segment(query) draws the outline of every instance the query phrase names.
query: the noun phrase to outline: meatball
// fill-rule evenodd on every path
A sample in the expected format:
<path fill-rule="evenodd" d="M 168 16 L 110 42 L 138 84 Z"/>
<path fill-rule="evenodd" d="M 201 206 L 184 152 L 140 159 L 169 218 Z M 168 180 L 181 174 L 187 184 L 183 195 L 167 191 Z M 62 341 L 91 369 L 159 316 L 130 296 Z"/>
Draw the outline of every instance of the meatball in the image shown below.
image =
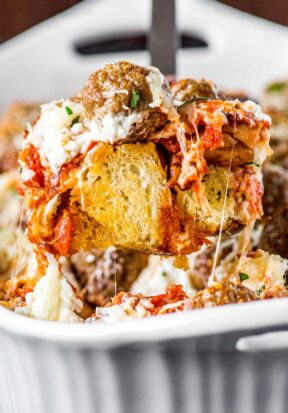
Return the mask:
<path fill-rule="evenodd" d="M 189 275 L 192 286 L 197 290 L 200 290 L 207 287 L 208 281 L 212 271 L 214 261 L 216 246 L 212 245 L 213 246 L 208 246 L 203 250 L 195 254 L 194 262 L 189 271 Z M 218 253 L 216 265 L 220 265 L 221 261 L 225 259 L 228 254 L 233 250 L 233 241 L 226 243 L 227 245 L 222 244 L 222 247 Z"/>
<path fill-rule="evenodd" d="M 103 251 L 95 250 L 88 253 L 81 252 L 71 257 L 71 261 L 75 274 L 79 281 L 81 287 L 86 289 L 85 298 L 89 304 L 103 306 L 118 292 L 125 291 L 129 291 L 131 285 L 136 280 L 141 270 L 148 264 L 148 255 L 128 251 L 118 250 L 112 246 Z"/>
<path fill-rule="evenodd" d="M 189 276 L 192 284 L 195 289 L 200 290 L 206 287 L 210 276 L 213 265 L 215 250 L 215 246 L 208 246 L 202 251 L 198 253 L 195 258 L 194 264 L 189 272 Z"/>
<path fill-rule="evenodd" d="M 279 166 L 266 166 L 264 169 L 264 186 L 263 209 L 264 209 L 263 228 L 258 247 L 270 253 L 279 255 L 284 258 L 288 258 L 288 229 L 287 225 L 288 217 L 288 175 L 287 171 Z"/>
<path fill-rule="evenodd" d="M 219 92 L 213 82 L 208 80 L 202 79 L 198 81 L 193 79 L 182 79 L 172 84 L 171 88 L 175 105 L 180 106 L 184 102 L 192 100 L 196 98 L 215 99 L 224 99 L 224 96 L 222 92 Z"/>
<path fill-rule="evenodd" d="M 153 67 L 142 67 L 124 61 L 113 64 L 109 64 L 92 74 L 83 88 L 81 93 L 84 107 L 84 114 L 90 129 L 96 133 L 101 141 L 109 141 L 110 143 L 141 140 L 155 132 L 165 125 L 170 117 L 175 116 L 176 112 L 173 106 L 171 91 L 167 82 L 164 77 L 158 69 Z"/>
<path fill-rule="evenodd" d="M 217 306 L 228 304 L 245 302 L 254 301 L 258 299 L 256 294 L 252 291 L 245 287 L 241 285 L 235 285 L 229 281 L 225 283 L 217 283 L 214 285 L 198 292 L 192 299 L 191 305 L 193 309 L 197 309 L 206 307 Z"/>

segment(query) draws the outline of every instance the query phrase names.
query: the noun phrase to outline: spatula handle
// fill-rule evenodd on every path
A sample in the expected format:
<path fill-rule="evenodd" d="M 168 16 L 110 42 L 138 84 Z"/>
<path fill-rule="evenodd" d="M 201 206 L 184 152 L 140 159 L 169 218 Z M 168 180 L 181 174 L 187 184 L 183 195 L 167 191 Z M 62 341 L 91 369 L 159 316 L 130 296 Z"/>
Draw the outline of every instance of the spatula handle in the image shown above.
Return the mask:
<path fill-rule="evenodd" d="M 174 77 L 176 74 L 176 60 L 177 38 L 177 34 L 175 16 L 176 18 L 175 0 L 152 0 L 152 20 L 149 41 L 149 46 L 151 57 L 151 64 L 159 68 L 162 73 L 169 77 Z"/>

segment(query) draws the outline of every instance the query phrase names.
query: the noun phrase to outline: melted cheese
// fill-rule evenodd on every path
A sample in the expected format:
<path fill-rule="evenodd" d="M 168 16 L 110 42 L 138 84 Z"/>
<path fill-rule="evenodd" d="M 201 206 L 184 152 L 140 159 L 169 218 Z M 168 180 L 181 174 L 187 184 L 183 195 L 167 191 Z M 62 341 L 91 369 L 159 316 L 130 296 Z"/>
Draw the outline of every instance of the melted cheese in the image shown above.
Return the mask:
<path fill-rule="evenodd" d="M 124 113 L 116 114 L 109 113 L 100 120 L 95 118 L 91 121 L 84 120 L 84 110 L 82 104 L 71 100 L 62 100 L 41 106 L 41 116 L 33 127 L 29 127 L 29 132 L 24 142 L 24 147 L 30 144 L 37 148 L 40 154 L 42 166 L 51 168 L 53 173 L 57 174 L 62 165 L 70 161 L 81 153 L 85 153 L 92 142 L 108 142 L 112 144 L 125 139 L 129 133 L 132 126 L 143 119 L 141 113 L 133 113 L 129 115 L 125 115 Z M 32 177 L 30 170 L 23 168 L 22 177 L 22 181 Z M 67 107 L 71 109 L 72 113 L 70 116 L 67 112 Z M 76 119 L 78 123 L 72 124 Z"/>
<path fill-rule="evenodd" d="M 129 319 L 142 318 L 152 315 L 148 309 L 152 307 L 149 299 L 142 299 L 137 304 L 137 298 L 127 295 L 127 297 L 124 297 L 123 302 L 119 304 L 114 305 L 105 307 L 96 307 L 96 317 L 94 317 L 89 321 L 101 323 L 113 323 Z"/>
<path fill-rule="evenodd" d="M 179 121 L 179 116 L 173 104 L 172 94 L 171 93 L 167 82 L 165 78 L 158 68 L 151 66 L 148 67 L 149 73 L 145 78 L 150 90 L 152 97 L 152 101 L 149 105 L 150 108 L 161 108 L 162 112 L 167 113 L 167 115 L 170 121 Z"/>
<path fill-rule="evenodd" d="M 135 294 L 140 293 L 146 296 L 151 296 L 165 293 L 167 288 L 174 284 L 181 284 L 187 295 L 192 296 L 196 293 L 189 281 L 189 275 L 186 271 L 173 267 L 173 258 L 162 258 L 158 256 L 150 256 L 148 267 L 144 268 L 132 286 L 130 291 Z"/>
<path fill-rule="evenodd" d="M 149 87 L 150 91 L 152 95 L 152 102 L 148 105 L 152 108 L 159 107 L 164 103 L 167 98 L 167 94 L 165 95 L 163 88 L 164 83 L 165 79 L 163 75 L 159 70 L 158 68 L 151 66 L 149 68 L 148 66 L 149 73 L 145 78 L 146 81 Z"/>
<path fill-rule="evenodd" d="M 256 291 L 263 285 L 267 284 L 268 281 L 274 285 L 277 285 L 284 288 L 284 280 L 283 276 L 288 269 L 288 260 L 283 258 L 278 255 L 270 254 L 267 252 L 261 251 L 261 255 L 254 257 L 241 256 L 237 267 L 237 271 L 246 274 L 250 277 L 248 279 L 242 282 L 243 285 L 251 290 Z"/>
<path fill-rule="evenodd" d="M 129 115 L 125 115 L 124 113 L 115 114 L 109 113 L 100 120 L 96 119 L 91 120 L 93 121 L 85 122 L 85 126 L 90 129 L 92 137 L 94 141 L 108 142 L 112 144 L 122 140 L 126 138 L 129 133 L 131 129 L 132 125 L 142 120 L 142 115 L 135 112 Z"/>
<path fill-rule="evenodd" d="M 41 106 L 41 115 L 35 125 L 30 130 L 24 142 L 24 147 L 30 143 L 39 150 L 42 165 L 46 167 L 50 167 L 53 172 L 57 173 L 60 167 L 71 160 L 80 153 L 85 151 L 89 145 L 91 141 L 85 132 L 79 134 L 79 127 L 75 124 L 72 128 L 72 122 L 78 119 L 80 123 L 83 117 L 83 108 L 81 104 L 71 100 L 62 100 Z M 73 114 L 69 115 L 66 108 L 70 108 Z"/>
<path fill-rule="evenodd" d="M 20 161 L 19 162 L 21 166 L 21 171 L 20 173 L 21 177 L 21 181 L 23 181 L 23 182 L 31 180 L 35 175 L 35 172 L 27 167 L 26 164 Z"/>
<path fill-rule="evenodd" d="M 269 123 L 270 124 L 271 123 L 271 119 L 270 116 L 262 112 L 261 106 L 252 101 L 249 100 L 242 103 L 242 107 L 248 112 L 253 113 L 254 116 L 257 121 L 265 121 Z M 237 101 L 238 100 L 234 101 L 237 102 Z"/>
<path fill-rule="evenodd" d="M 26 294 L 25 300 L 26 302 L 26 306 L 15 308 L 16 312 L 30 317 L 38 319 L 65 322 L 81 322 L 82 320 L 75 312 L 79 313 L 82 309 L 82 304 L 81 300 L 77 299 L 72 287 L 63 276 L 59 270 L 58 263 L 52 255 L 47 254 L 49 264 L 46 273 L 38 282 L 33 292 Z"/>

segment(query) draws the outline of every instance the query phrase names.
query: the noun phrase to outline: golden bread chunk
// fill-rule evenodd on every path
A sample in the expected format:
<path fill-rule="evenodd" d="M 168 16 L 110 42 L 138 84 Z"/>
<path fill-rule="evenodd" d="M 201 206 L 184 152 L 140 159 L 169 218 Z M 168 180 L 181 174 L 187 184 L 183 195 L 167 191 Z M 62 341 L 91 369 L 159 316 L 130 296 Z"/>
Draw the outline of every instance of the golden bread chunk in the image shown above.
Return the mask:
<path fill-rule="evenodd" d="M 86 214 L 83 218 L 84 222 L 78 227 L 76 217 L 75 232 L 72 243 L 72 249 L 78 250 L 82 248 L 88 250 L 92 248 L 104 248 L 113 245 L 123 248 L 152 251 L 156 252 L 165 246 L 165 229 L 162 225 L 166 210 L 172 209 L 172 196 L 167 184 L 166 178 L 157 153 L 155 144 L 151 143 L 144 144 L 125 144 L 118 146 L 102 145 L 86 157 L 83 165 L 78 176 L 82 207 Z"/>

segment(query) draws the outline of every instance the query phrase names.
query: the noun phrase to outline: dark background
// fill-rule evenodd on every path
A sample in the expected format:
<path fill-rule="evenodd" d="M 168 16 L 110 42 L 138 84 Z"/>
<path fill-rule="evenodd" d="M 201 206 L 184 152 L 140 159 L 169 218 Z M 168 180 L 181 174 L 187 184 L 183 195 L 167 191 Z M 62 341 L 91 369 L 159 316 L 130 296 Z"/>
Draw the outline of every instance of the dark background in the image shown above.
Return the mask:
<path fill-rule="evenodd" d="M 44 20 L 80 2 L 82 0 L 0 0 L 0 42 L 7 40 L 15 35 Z M 222 2 L 242 10 L 281 24 L 288 25 L 288 0 L 221 0 Z"/>

